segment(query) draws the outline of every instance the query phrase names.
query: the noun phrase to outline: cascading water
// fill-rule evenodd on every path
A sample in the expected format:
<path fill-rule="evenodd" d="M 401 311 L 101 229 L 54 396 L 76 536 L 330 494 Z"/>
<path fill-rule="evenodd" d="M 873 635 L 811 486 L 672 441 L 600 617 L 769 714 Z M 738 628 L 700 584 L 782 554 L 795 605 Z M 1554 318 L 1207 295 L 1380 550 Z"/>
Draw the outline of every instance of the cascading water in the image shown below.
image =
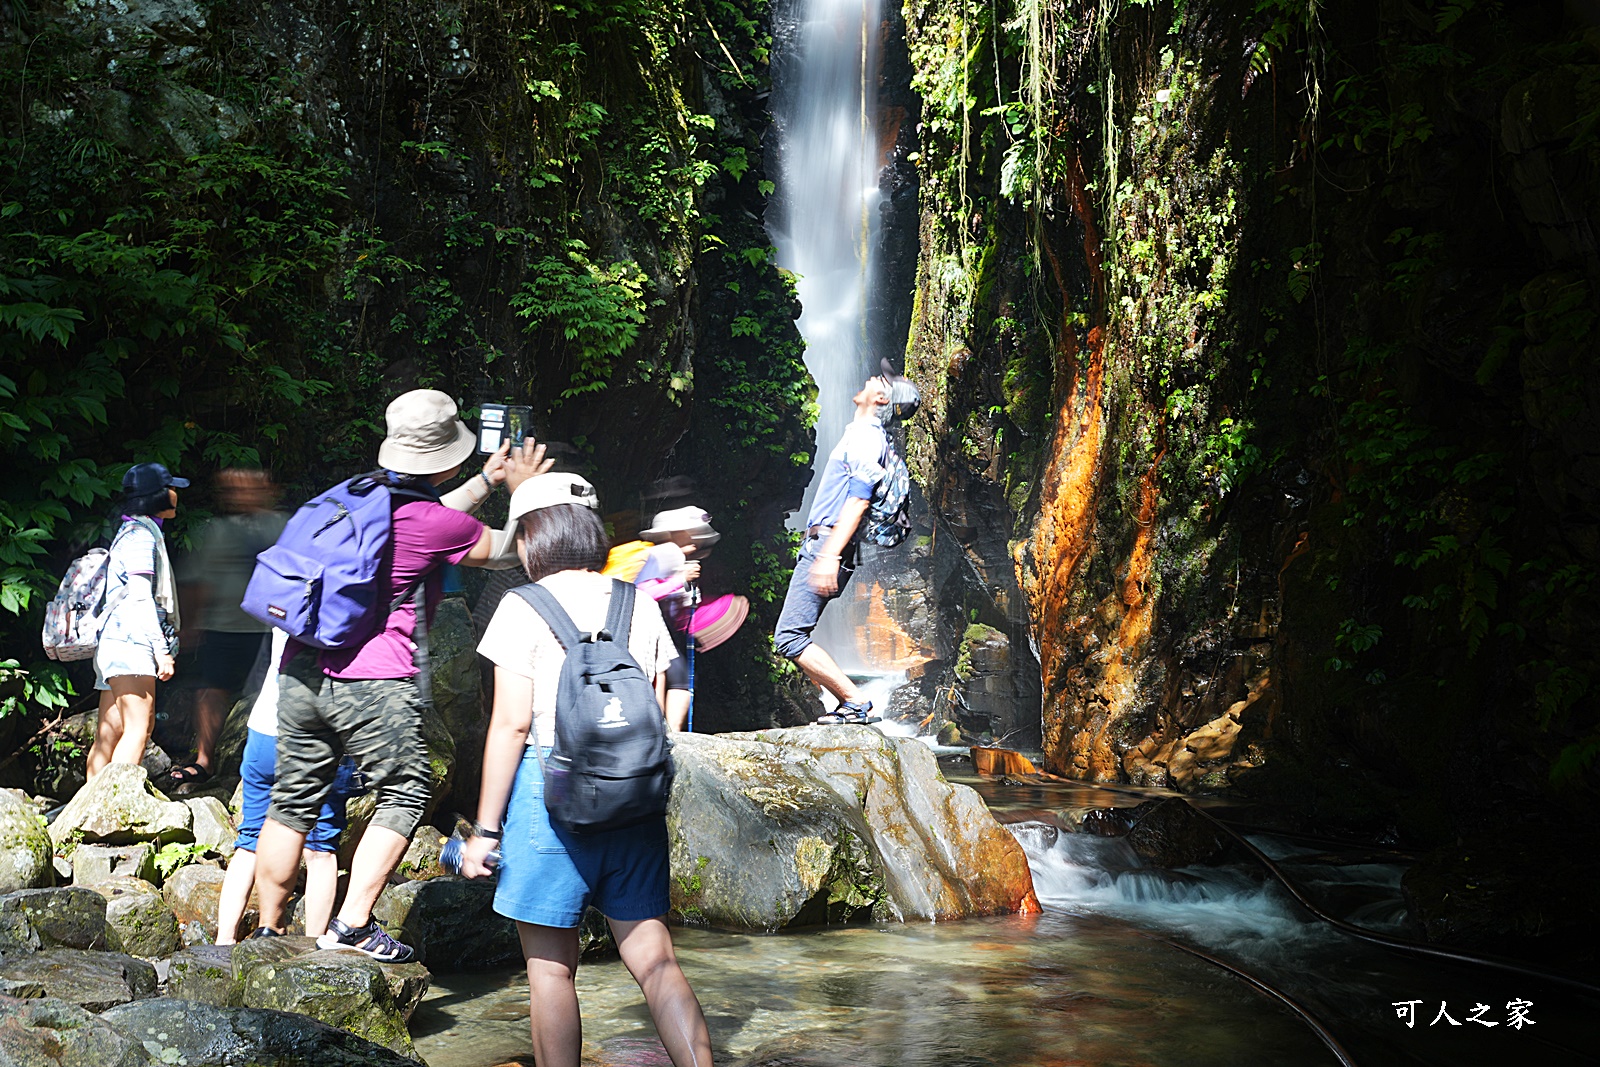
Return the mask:
<path fill-rule="evenodd" d="M 882 15 L 879 0 L 794 0 L 787 18 L 779 18 L 792 35 L 774 63 L 773 117 L 778 137 L 778 190 L 767 223 L 781 266 L 794 273 L 803 310 L 797 326 L 807 343 L 806 363 L 818 386 L 817 450 L 812 481 L 800 509 L 789 520 L 795 528 L 804 526 L 820 471 L 854 413 L 852 398 L 883 357 L 899 354 L 876 350 L 868 320 L 877 276 L 874 251 L 879 244 L 881 176 L 885 163 L 878 94 Z M 876 662 L 850 621 L 883 615 L 855 602 L 874 595 L 872 561 L 865 560 L 839 602 L 824 612 L 815 636 L 848 672 L 867 679 L 868 693 L 880 708 L 902 676 L 895 665 Z"/>

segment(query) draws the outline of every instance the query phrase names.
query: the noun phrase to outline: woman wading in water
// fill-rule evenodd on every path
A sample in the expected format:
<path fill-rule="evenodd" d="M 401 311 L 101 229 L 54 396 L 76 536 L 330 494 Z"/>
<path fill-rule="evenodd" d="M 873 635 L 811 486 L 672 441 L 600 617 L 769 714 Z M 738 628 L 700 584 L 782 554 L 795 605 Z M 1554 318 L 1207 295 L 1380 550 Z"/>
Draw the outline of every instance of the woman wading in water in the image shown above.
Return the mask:
<path fill-rule="evenodd" d="M 669 904 L 667 839 L 664 816 L 619 830 L 575 835 L 552 825 L 544 804 L 541 756 L 548 756 L 554 737 L 557 683 L 566 653 L 543 618 L 519 595 L 507 595 L 486 629 L 478 651 L 496 665 L 493 710 L 486 741 L 479 810 L 473 836 L 465 845 L 461 870 L 468 877 L 487 876 L 489 853 L 498 845 L 502 853 L 494 910 L 516 921 L 529 978 L 532 1039 L 537 1067 L 578 1067 L 582 1045 L 580 1012 L 574 982 L 579 952 L 578 926 L 587 905 L 607 916 L 623 961 L 643 992 L 660 1038 L 676 1067 L 712 1067 L 709 1036 L 701 1007 L 677 963 L 665 917 Z M 598 572 L 605 566 L 609 547 L 593 486 L 573 474 L 544 474 L 522 484 L 511 497 L 510 518 L 518 529 L 517 550 L 528 576 L 554 595 L 581 632 L 604 627 L 613 583 Z M 657 605 L 645 596 L 636 599 L 626 647 L 655 688 L 658 702 L 665 701 L 665 671 L 676 652 Z"/>

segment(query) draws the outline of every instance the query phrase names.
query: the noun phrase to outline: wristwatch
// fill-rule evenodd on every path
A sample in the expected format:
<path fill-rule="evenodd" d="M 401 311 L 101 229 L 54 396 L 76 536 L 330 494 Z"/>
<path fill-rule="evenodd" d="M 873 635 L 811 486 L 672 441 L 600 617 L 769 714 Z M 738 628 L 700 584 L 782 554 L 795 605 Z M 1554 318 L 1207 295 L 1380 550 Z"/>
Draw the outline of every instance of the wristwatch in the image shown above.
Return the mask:
<path fill-rule="evenodd" d="M 502 840 L 503 828 L 491 830 L 475 822 L 472 828 L 472 835 L 494 841 Z"/>

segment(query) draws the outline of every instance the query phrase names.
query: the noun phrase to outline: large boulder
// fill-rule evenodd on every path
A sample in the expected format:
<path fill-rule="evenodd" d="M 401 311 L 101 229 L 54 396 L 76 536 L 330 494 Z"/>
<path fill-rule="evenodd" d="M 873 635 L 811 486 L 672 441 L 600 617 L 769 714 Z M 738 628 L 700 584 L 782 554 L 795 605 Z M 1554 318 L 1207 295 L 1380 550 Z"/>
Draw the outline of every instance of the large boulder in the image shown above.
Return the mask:
<path fill-rule="evenodd" d="M 437 721 L 438 731 L 451 739 L 454 768 L 450 785 L 454 796 L 476 800 L 481 776 L 482 755 L 488 719 L 480 691 L 482 668 L 476 649 L 478 637 L 474 628 L 467 599 L 457 596 L 447 596 L 440 603 L 428 635 L 429 639 L 433 703 L 428 715 Z M 457 807 L 469 807 L 458 801 Z"/>
<path fill-rule="evenodd" d="M 0 963 L 0 976 L 15 982 L 37 983 L 47 996 L 78 1005 L 89 1011 L 99 1012 L 115 1005 L 155 995 L 157 984 L 156 970 L 149 962 L 119 953 L 58 948 Z"/>
<path fill-rule="evenodd" d="M 0 995 L 0 1064 L 34 1067 L 145 1067 L 151 1060 L 143 1044 L 116 1027 L 76 1005 L 54 998 L 20 1000 Z"/>
<path fill-rule="evenodd" d="M 422 961 L 434 971 L 497 967 L 521 959 L 520 945 L 514 921 L 493 912 L 494 883 L 484 880 L 469 880 L 453 875 L 418 881 L 410 881 L 385 888 L 373 910 L 373 916 L 392 935 L 416 948 Z"/>
<path fill-rule="evenodd" d="M 163 997 L 119 1006 L 105 1012 L 101 1018 L 124 1034 L 140 1039 L 152 1062 L 163 1064 L 214 1065 L 221 1067 L 306 1067 L 415 1067 L 415 1060 L 335 1027 L 292 1013 L 250 1008 L 228 1008 Z"/>
<path fill-rule="evenodd" d="M 180 926 L 193 922 L 201 925 L 211 939 L 217 938 L 216 922 L 221 891 L 226 872 L 210 864 L 200 863 L 183 866 L 165 880 L 162 894 Z"/>
<path fill-rule="evenodd" d="M 674 913 L 686 922 L 762 931 L 863 917 L 898 920 L 947 920 L 976 915 L 1038 910 L 1030 873 L 1021 846 L 994 819 L 975 791 L 945 781 L 929 748 L 916 741 L 889 738 L 869 727 L 812 727 L 741 734 L 674 736 L 676 778 L 668 814 Z"/>
<path fill-rule="evenodd" d="M 34 943 L 43 948 L 104 949 L 110 947 L 112 936 L 106 921 L 107 900 L 92 890 L 77 886 L 19 891 L 0 898 L 0 915 L 11 914 L 11 920 L 0 919 L 0 929 L 14 926 L 17 916 L 28 925 Z"/>
<path fill-rule="evenodd" d="M 191 812 L 184 804 L 170 800 L 154 789 L 144 768 L 136 765 L 112 763 L 108 765 L 84 786 L 61 811 L 49 828 L 49 834 L 57 849 L 80 842 L 122 844 L 150 840 L 161 842 L 190 839 Z"/>
<path fill-rule="evenodd" d="M 8 790 L 0 790 L 0 894 L 26 889 L 47 887 L 54 885 L 53 845 L 46 831 L 44 820 L 32 803 Z"/>
<path fill-rule="evenodd" d="M 77 886 L 87 887 L 114 878 L 136 878 L 148 881 L 156 880 L 157 872 L 154 860 L 155 850 L 148 841 L 122 846 L 80 844 L 73 850 L 70 858 L 73 882 Z"/>
<path fill-rule="evenodd" d="M 159 889 L 151 883 L 138 878 L 118 877 L 95 883 L 93 890 L 106 898 L 106 921 L 120 942 L 122 951 L 134 956 L 149 958 L 165 958 L 177 951 L 182 944 L 179 924 Z"/>
<path fill-rule="evenodd" d="M 241 996 L 245 1006 L 297 1012 L 348 1031 L 412 1058 L 417 1058 L 405 1022 L 427 989 L 429 973 L 420 964 L 384 965 L 359 952 L 305 951 L 279 959 L 273 950 L 256 948 L 257 943 L 245 942 L 235 947 L 235 972 L 241 981 Z M 309 941 L 301 938 L 273 938 L 260 942 Z M 284 945 L 285 950 L 302 946 Z"/>

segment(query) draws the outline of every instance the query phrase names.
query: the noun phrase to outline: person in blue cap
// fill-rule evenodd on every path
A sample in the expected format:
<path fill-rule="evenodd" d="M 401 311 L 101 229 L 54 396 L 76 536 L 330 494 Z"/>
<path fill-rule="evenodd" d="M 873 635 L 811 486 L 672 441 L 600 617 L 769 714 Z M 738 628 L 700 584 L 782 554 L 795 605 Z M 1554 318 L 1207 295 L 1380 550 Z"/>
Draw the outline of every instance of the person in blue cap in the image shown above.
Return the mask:
<path fill-rule="evenodd" d="M 122 480 L 121 520 L 109 552 L 103 622 L 94 657 L 100 701 L 96 735 L 87 758 L 87 777 L 92 778 L 110 762 L 140 764 L 153 729 L 155 683 L 170 680 L 174 673 L 179 617 L 176 585 L 161 527 L 162 521 L 175 516 L 179 489 L 188 488 L 188 480 L 176 477 L 160 462 L 132 465 Z"/>

